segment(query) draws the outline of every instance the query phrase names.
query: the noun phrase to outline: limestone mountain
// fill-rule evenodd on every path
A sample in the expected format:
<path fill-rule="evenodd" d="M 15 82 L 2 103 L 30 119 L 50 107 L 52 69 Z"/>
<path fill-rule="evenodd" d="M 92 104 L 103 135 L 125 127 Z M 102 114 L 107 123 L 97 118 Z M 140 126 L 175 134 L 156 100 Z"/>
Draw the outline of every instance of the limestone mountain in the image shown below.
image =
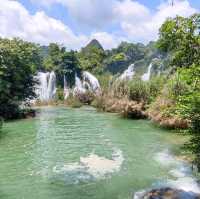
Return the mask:
<path fill-rule="evenodd" d="M 83 51 L 87 50 L 86 51 L 92 48 L 94 48 L 104 51 L 103 47 L 102 46 L 98 40 L 94 39 L 92 40 L 83 48 L 82 49 Z"/>

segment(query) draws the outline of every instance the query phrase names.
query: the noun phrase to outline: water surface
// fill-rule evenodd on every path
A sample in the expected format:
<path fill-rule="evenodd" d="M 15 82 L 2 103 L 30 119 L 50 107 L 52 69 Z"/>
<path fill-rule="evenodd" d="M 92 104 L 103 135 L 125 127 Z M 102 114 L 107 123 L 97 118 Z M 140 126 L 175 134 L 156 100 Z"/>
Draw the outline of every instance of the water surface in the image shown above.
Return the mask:
<path fill-rule="evenodd" d="M 175 159 L 172 154 L 178 149 L 181 137 L 164 130 L 155 127 L 148 121 L 140 120 L 136 121 L 130 120 L 124 120 L 113 114 L 99 113 L 93 109 L 86 107 L 79 109 L 72 109 L 61 107 L 41 108 L 37 118 L 6 123 L 0 136 L 0 198 L 3 199 L 109 199 L 125 199 L 133 198 L 135 192 L 151 187 L 169 183 L 184 189 L 191 191 L 199 191 L 198 187 L 188 165 Z"/>

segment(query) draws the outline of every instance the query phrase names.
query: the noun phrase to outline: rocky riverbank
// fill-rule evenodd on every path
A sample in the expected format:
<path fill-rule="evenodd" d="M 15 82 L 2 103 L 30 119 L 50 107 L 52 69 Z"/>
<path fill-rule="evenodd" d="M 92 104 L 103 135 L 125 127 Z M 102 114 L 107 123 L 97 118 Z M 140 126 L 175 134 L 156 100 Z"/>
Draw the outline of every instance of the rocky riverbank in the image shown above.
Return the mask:
<path fill-rule="evenodd" d="M 153 190 L 142 193 L 136 193 L 134 199 L 200 199 L 200 194 L 195 193 L 191 192 L 187 192 L 183 190 L 170 188 L 171 187 L 167 187 L 165 188 L 153 189 Z"/>

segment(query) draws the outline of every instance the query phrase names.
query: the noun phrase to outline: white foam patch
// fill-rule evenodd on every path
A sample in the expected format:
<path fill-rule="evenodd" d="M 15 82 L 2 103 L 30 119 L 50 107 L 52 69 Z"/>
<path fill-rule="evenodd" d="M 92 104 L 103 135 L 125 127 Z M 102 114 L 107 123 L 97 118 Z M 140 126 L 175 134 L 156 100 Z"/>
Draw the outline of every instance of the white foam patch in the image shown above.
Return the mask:
<path fill-rule="evenodd" d="M 110 159 L 103 157 L 96 155 L 98 154 L 91 153 L 89 156 L 85 157 L 80 157 L 80 161 L 79 162 L 71 163 L 65 165 L 61 167 L 57 166 L 54 167 L 53 170 L 54 173 L 66 175 L 72 179 L 73 182 L 75 180 L 77 184 L 80 180 L 97 179 L 105 178 L 107 175 L 120 171 L 122 165 L 124 160 L 122 153 L 120 150 L 115 150 L 112 155 L 112 159 Z"/>
<path fill-rule="evenodd" d="M 176 159 L 172 154 L 170 154 L 169 150 L 164 150 L 164 151 L 157 154 L 156 153 L 155 160 L 158 162 L 162 165 L 166 167 L 166 166 L 170 168 L 169 172 L 169 176 L 170 175 L 176 179 L 168 179 L 166 183 L 163 183 L 163 186 L 169 186 L 186 191 L 190 191 L 196 193 L 200 193 L 200 188 L 195 177 L 193 177 L 192 172 L 191 166 L 186 162 L 181 160 Z"/>
<path fill-rule="evenodd" d="M 170 154 L 169 150 L 164 150 L 164 151 L 157 153 L 154 158 L 156 162 L 157 162 L 162 166 L 169 170 L 168 172 L 169 176 L 167 180 L 165 179 L 162 180 L 154 183 L 150 189 L 144 190 L 139 191 L 134 194 L 134 199 L 139 199 L 143 197 L 145 193 L 149 191 L 153 188 L 158 188 L 169 187 L 182 190 L 186 192 L 184 197 L 182 198 L 188 198 L 188 196 L 189 195 L 193 196 L 193 192 L 195 195 L 195 193 L 199 194 L 200 192 L 200 187 L 197 182 L 197 180 L 193 175 L 191 167 L 187 162 L 180 160 L 176 159 L 176 157 L 171 154 Z M 189 197 L 190 198 L 196 198 L 194 197 Z"/>
<path fill-rule="evenodd" d="M 163 166 L 171 166 L 177 163 L 177 162 L 174 158 L 169 152 L 168 150 L 165 150 L 156 154 L 154 159 L 158 162 Z"/>

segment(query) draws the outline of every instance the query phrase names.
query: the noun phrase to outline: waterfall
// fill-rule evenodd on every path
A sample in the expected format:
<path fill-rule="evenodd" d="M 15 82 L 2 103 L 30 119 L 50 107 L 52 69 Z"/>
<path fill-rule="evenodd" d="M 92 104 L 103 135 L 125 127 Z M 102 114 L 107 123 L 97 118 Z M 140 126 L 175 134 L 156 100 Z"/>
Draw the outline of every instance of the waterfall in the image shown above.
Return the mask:
<path fill-rule="evenodd" d="M 64 99 L 67 99 L 68 98 L 70 94 L 70 90 L 67 85 L 66 77 L 64 74 Z"/>
<path fill-rule="evenodd" d="M 74 95 L 78 94 L 82 94 L 86 92 L 86 90 L 83 85 L 83 83 L 82 83 L 80 78 L 76 75 L 75 78 L 75 87 L 73 93 Z"/>
<path fill-rule="evenodd" d="M 141 79 L 144 81 L 149 81 L 151 76 L 151 70 L 153 65 L 152 64 L 151 62 L 150 65 L 149 64 L 148 69 L 146 73 L 142 75 Z"/>
<path fill-rule="evenodd" d="M 134 64 L 131 64 L 128 68 L 128 69 L 123 72 L 123 74 L 118 78 L 121 80 L 131 80 L 135 74 L 134 68 Z"/>
<path fill-rule="evenodd" d="M 52 72 L 48 73 L 50 72 L 45 73 L 43 72 L 39 72 L 36 78 L 38 79 L 39 84 L 36 89 L 36 93 L 38 97 L 39 100 L 43 102 L 46 102 L 55 98 L 56 92 L 56 76 L 53 70 Z"/>
<path fill-rule="evenodd" d="M 65 99 L 67 99 L 70 93 L 71 91 L 73 95 L 85 94 L 88 91 L 93 93 L 97 95 L 98 94 L 99 94 L 101 90 L 100 85 L 98 80 L 95 76 L 90 73 L 86 71 L 85 70 L 82 74 L 82 81 L 76 74 L 75 79 L 75 86 L 72 90 L 68 88 L 66 80 L 66 78 L 64 75 L 64 93 Z"/>
<path fill-rule="evenodd" d="M 85 87 L 85 89 L 87 85 L 89 91 L 90 89 L 92 92 L 99 93 L 100 89 L 100 85 L 98 80 L 95 76 L 90 73 L 86 71 L 83 72 L 83 78 Z"/>
<path fill-rule="evenodd" d="M 48 100 L 50 100 L 54 99 L 54 98 L 56 94 L 56 76 L 54 71 L 52 71 L 49 76 L 48 87 L 47 92 L 48 96 Z"/>

